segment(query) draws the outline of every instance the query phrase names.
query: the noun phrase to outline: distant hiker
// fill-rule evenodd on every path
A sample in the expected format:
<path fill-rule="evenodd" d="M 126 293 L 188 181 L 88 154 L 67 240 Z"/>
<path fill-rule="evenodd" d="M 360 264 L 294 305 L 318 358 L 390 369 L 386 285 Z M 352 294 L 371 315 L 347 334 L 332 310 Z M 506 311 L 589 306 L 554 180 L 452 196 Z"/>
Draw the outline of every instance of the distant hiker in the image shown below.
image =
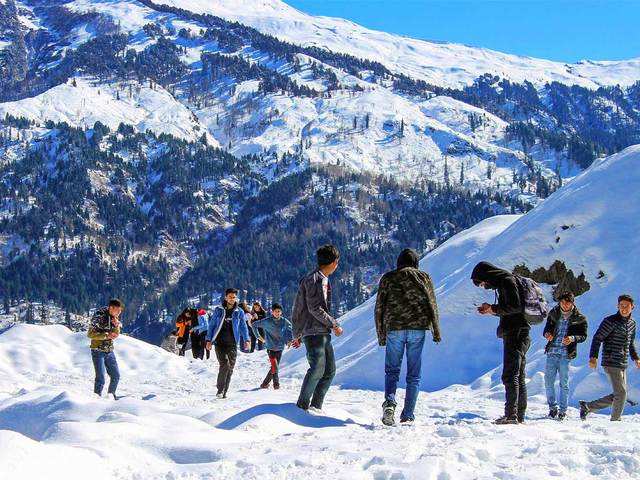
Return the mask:
<path fill-rule="evenodd" d="M 91 320 L 87 335 L 92 340 L 90 345 L 93 364 L 95 372 L 94 393 L 101 397 L 105 381 L 105 370 L 110 378 L 110 382 L 108 388 L 108 394 L 112 395 L 114 399 L 118 399 L 116 392 L 120 377 L 119 369 L 114 351 L 113 340 L 119 336 L 121 328 L 120 316 L 124 308 L 124 303 L 118 299 L 111 299 L 107 308 L 101 309 L 95 312 Z"/>
<path fill-rule="evenodd" d="M 195 319 L 192 323 L 190 334 L 192 356 L 196 359 L 204 359 L 205 353 L 209 354 L 209 351 L 206 351 L 205 347 L 207 330 L 208 329 L 207 312 L 203 309 L 198 309 L 196 313 Z M 206 358 L 209 358 L 208 354 Z"/>
<path fill-rule="evenodd" d="M 185 308 L 178 316 L 175 323 L 177 330 L 177 343 L 180 347 L 178 355 L 180 356 L 184 356 L 188 342 L 192 323 L 197 317 L 197 310 L 190 308 Z"/>
<path fill-rule="evenodd" d="M 419 256 L 413 249 L 404 249 L 397 259 L 397 268 L 383 275 L 379 283 L 375 309 L 375 323 L 379 345 L 386 346 L 385 359 L 385 397 L 382 421 L 385 425 L 395 425 L 396 392 L 403 357 L 406 349 L 407 361 L 406 392 L 404 406 L 400 418 L 400 423 L 410 423 L 414 421 L 414 411 L 418 395 L 421 375 L 421 362 L 426 330 L 432 330 L 433 342 L 440 342 L 439 316 L 433 284 L 428 274 L 419 270 Z"/>
<path fill-rule="evenodd" d="M 265 335 L 261 328 L 257 328 L 255 333 L 253 329 L 250 330 L 251 336 L 251 352 L 254 352 L 256 349 L 261 351 L 264 347 L 264 342 L 262 341 Z M 251 312 L 251 321 L 261 320 L 267 317 L 267 313 L 259 301 L 254 301 Z"/>
<path fill-rule="evenodd" d="M 237 296 L 238 290 L 229 287 L 225 292 L 225 296 L 221 305 L 215 307 L 208 320 L 208 326 L 206 340 L 206 349 L 210 351 L 215 344 L 215 351 L 219 366 L 219 371 L 217 381 L 217 398 L 226 398 L 237 357 L 237 348 L 240 343 L 246 352 L 250 349 L 250 337 L 244 312 L 238 305 Z"/>
<path fill-rule="evenodd" d="M 339 261 L 339 251 L 334 245 L 324 245 L 317 250 L 317 269 L 307 275 L 301 280 L 294 304 L 292 316 L 294 347 L 300 346 L 300 338 L 304 342 L 307 354 L 307 359 L 310 365 L 302 384 L 297 406 L 305 411 L 309 410 L 316 411 L 321 410 L 325 396 L 335 375 L 335 361 L 333 347 L 331 341 L 331 331 L 337 336 L 342 335 L 343 331 L 339 324 L 330 313 L 331 309 L 331 286 L 328 278 L 336 271 Z"/>
<path fill-rule="evenodd" d="M 632 317 L 632 312 L 634 308 L 634 300 L 630 295 L 624 294 L 618 297 L 618 313 L 604 318 L 593 338 L 590 351 L 589 367 L 593 369 L 597 368 L 597 362 L 601 344 L 602 346 L 602 357 L 601 364 L 608 376 L 614 392 L 592 402 L 580 401 L 580 417 L 584 421 L 589 413 L 612 406 L 610 421 L 620 421 L 625 405 L 627 394 L 627 377 L 626 373 L 629 355 L 633 360 L 638 368 L 640 368 L 640 359 L 635 347 L 636 323 Z"/>
<path fill-rule="evenodd" d="M 274 389 L 280 389 L 278 369 L 282 354 L 286 346 L 290 346 L 293 339 L 292 326 L 290 322 L 286 318 L 282 317 L 283 310 L 281 304 L 273 303 L 271 310 L 271 314 L 269 317 L 251 322 L 251 328 L 257 330 L 259 327 L 264 333 L 264 339 L 270 364 L 270 369 L 261 385 L 263 389 L 268 388 L 272 380 Z M 256 331 L 256 337 L 261 335 Z"/>
<path fill-rule="evenodd" d="M 588 333 L 588 327 L 586 317 L 580 313 L 575 304 L 575 296 L 568 291 L 559 296 L 559 303 L 549 313 L 543 334 L 548 342 L 545 348 L 546 357 L 545 383 L 547 400 L 549 407 L 549 417 L 564 420 L 567 412 L 569 391 L 569 363 L 577 356 L 577 344 L 585 341 Z M 555 381 L 557 375 L 559 375 L 559 403 L 556 399 Z"/>
<path fill-rule="evenodd" d="M 521 300 L 519 283 L 516 276 L 487 262 L 480 262 L 474 267 L 471 278 L 475 286 L 496 291 L 497 301 L 494 305 L 484 303 L 476 309 L 482 315 L 494 315 L 499 317 L 499 325 L 497 331 L 497 337 L 503 339 L 503 364 L 502 381 L 505 387 L 505 415 L 495 420 L 495 424 L 516 424 L 524 422 L 527 405 L 527 394 L 525 370 L 526 366 L 526 355 L 531 343 L 529 334 L 530 330 L 530 325 L 525 316 L 524 309 L 524 304 Z"/>

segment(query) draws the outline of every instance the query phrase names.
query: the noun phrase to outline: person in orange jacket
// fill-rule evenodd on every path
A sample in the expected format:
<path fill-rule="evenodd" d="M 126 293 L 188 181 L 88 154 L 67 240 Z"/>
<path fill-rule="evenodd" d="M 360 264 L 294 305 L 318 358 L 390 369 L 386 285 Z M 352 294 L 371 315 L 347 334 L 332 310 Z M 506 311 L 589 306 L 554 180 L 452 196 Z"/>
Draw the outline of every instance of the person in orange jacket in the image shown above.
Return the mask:
<path fill-rule="evenodd" d="M 177 340 L 177 345 L 180 345 L 179 356 L 184 356 L 185 354 L 192 322 L 197 318 L 197 310 L 192 308 L 185 308 L 176 319 L 177 334 L 176 332 Z"/>

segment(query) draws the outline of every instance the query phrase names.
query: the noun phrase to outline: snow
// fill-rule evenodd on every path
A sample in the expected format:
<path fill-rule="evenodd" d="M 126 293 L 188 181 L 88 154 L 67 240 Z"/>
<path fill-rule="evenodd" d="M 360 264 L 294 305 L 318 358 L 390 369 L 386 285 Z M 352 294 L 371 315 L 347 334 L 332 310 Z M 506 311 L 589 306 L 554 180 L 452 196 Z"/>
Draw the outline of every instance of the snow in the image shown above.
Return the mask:
<path fill-rule="evenodd" d="M 570 64 L 507 54 L 487 49 L 451 43 L 424 41 L 368 29 L 344 19 L 308 15 L 277 0 L 158 0 L 157 3 L 178 7 L 197 13 L 207 13 L 249 25 L 263 32 L 297 44 L 323 47 L 331 50 L 381 62 L 392 70 L 439 85 L 457 87 L 472 83 L 474 79 L 485 73 L 491 73 L 521 83 L 526 80 L 540 86 L 552 81 L 595 88 L 602 85 L 630 85 L 637 81 L 640 68 L 640 58 L 613 62 L 597 61 L 586 61 Z"/>
<path fill-rule="evenodd" d="M 160 86 L 153 88 L 132 82 L 130 99 L 128 84 L 97 83 L 91 78 L 81 77 L 76 79 L 76 88 L 70 81 L 52 88 L 37 96 L 13 102 L 0 103 L 0 115 L 4 117 L 6 113 L 16 116 L 22 116 L 36 121 L 49 120 L 56 122 L 66 122 L 71 125 L 91 128 L 97 120 L 115 130 L 121 122 L 132 125 L 142 132 L 150 130 L 156 133 L 165 133 L 189 140 L 198 140 L 206 130 L 197 123 L 189 109 Z M 214 139 L 210 138 L 212 145 L 217 146 Z"/>
<path fill-rule="evenodd" d="M 596 162 L 587 170 L 527 214 L 519 218 L 512 216 L 491 218 L 455 236 L 427 255 L 420 266 L 432 275 L 436 287 L 441 315 L 442 343 L 437 345 L 427 342 L 423 359 L 423 389 L 432 391 L 455 383 L 470 384 L 478 379 L 476 384 L 502 391 L 500 380 L 501 343 L 495 336 L 496 320 L 483 318 L 476 314 L 474 304 L 494 301 L 493 293 L 475 288 L 469 279 L 471 271 L 477 262 L 486 260 L 508 269 L 523 263 L 533 270 L 539 267 L 548 268 L 556 260 L 561 260 L 577 275 L 584 273 L 592 288 L 577 299 L 577 305 L 588 318 L 590 338 L 604 316 L 615 313 L 618 294 L 628 292 L 638 298 L 637 279 L 640 263 L 632 253 L 640 249 L 637 224 L 640 186 L 640 144 Z M 374 297 L 342 318 L 346 334 L 334 341 L 338 367 L 337 381 L 345 387 L 379 389 L 383 388 L 383 349 L 378 347 L 373 321 Z M 605 392 L 607 382 L 601 369 L 593 373 L 586 365 L 591 338 L 579 346 L 571 373 L 572 403 Z M 544 364 L 542 326 L 532 328 L 532 341 L 527 372 L 532 391 L 541 393 Z M 630 398 L 640 398 L 640 373 L 632 365 L 629 372 Z M 293 353 L 286 359 L 294 364 L 289 368 L 293 377 L 300 377 L 306 367 L 299 353 Z"/>
<path fill-rule="evenodd" d="M 214 387 L 217 366 L 213 360 L 203 362 L 176 355 L 124 335 L 115 341 L 121 374 L 120 401 L 96 397 L 91 393 L 93 373 L 86 334 L 73 333 L 62 326 L 17 325 L 0 334 L 0 478 L 49 478 L 53 480 L 98 479 L 262 479 L 266 478 L 405 479 L 485 479 L 498 478 L 543 479 L 555 476 L 570 479 L 632 479 L 640 466 L 636 439 L 640 433 L 640 419 L 636 414 L 612 425 L 605 416 L 597 415 L 582 425 L 571 408 L 570 417 L 563 425 L 543 418 L 546 408 L 538 397 L 532 400 L 530 421 L 524 426 L 498 427 L 488 421 L 501 413 L 501 400 L 485 389 L 457 386 L 419 397 L 415 426 L 390 428 L 382 427 L 379 421 L 382 393 L 364 390 L 330 389 L 322 414 L 304 414 L 293 405 L 300 385 L 297 379 L 283 378 L 281 391 L 257 389 L 268 367 L 266 353 L 240 354 L 227 400 L 215 400 Z"/>

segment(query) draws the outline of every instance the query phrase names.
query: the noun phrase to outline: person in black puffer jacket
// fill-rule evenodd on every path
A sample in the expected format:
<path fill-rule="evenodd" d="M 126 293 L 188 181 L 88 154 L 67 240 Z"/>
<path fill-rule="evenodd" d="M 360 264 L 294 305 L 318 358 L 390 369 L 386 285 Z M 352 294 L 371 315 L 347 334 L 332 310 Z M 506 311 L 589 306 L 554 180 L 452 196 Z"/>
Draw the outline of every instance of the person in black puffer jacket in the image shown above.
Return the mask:
<path fill-rule="evenodd" d="M 523 422 L 527 406 L 527 395 L 525 370 L 526 366 L 526 354 L 529 349 L 531 342 L 529 334 L 530 327 L 524 316 L 518 285 L 514 275 L 487 262 L 480 262 L 473 269 L 471 279 L 475 286 L 496 291 L 497 301 L 493 306 L 485 302 L 478 308 L 478 312 L 483 315 L 494 315 L 499 317 L 499 325 L 497 331 L 498 337 L 503 339 L 503 366 L 502 381 L 505 387 L 505 415 L 496 420 L 495 424 L 515 424 Z"/>
<path fill-rule="evenodd" d="M 629 356 L 633 359 L 637 367 L 640 368 L 640 359 L 635 347 L 636 324 L 631 315 L 634 308 L 634 299 L 629 295 L 623 294 L 618 299 L 618 313 L 605 318 L 594 335 L 591 346 L 589 365 L 591 369 L 596 369 L 599 351 L 601 344 L 603 352 L 601 363 L 612 385 L 613 393 L 591 402 L 580 401 L 580 416 L 584 421 L 590 412 L 605 408 L 612 407 L 611 416 L 611 421 L 619 421 L 624 409 L 627 393 L 627 383 L 626 372 Z"/>

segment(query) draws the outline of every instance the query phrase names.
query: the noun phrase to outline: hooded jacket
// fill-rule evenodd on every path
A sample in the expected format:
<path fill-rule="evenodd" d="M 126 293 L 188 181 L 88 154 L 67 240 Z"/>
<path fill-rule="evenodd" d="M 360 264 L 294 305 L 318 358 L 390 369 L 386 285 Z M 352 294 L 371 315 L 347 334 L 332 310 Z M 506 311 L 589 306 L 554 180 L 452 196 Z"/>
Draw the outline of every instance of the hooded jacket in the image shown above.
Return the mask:
<path fill-rule="evenodd" d="M 398 258 L 396 269 L 387 273 L 381 278 L 377 294 L 375 310 L 375 322 L 379 345 L 386 345 L 387 331 L 410 330 L 431 330 L 435 342 L 441 341 L 439 322 L 439 315 L 433 283 L 429 275 L 418 269 L 418 256 L 416 252 L 410 249 L 405 249 Z"/>
<path fill-rule="evenodd" d="M 566 335 L 574 337 L 574 341 L 567 346 L 566 345 L 568 359 L 574 359 L 577 355 L 577 344 L 583 342 L 587 339 L 588 327 L 586 317 L 574 306 L 571 314 L 568 320 L 568 326 Z M 556 305 L 549 313 L 543 333 L 543 336 L 550 332 L 555 337 L 558 329 L 562 313 L 560 306 Z M 552 344 L 551 340 L 545 347 L 545 353 L 548 352 Z"/>
<path fill-rule="evenodd" d="M 470 279 L 476 282 L 486 282 L 487 288 L 495 290 L 497 294 L 497 303 L 492 306 L 494 312 L 500 319 L 497 333 L 500 338 L 504 335 L 510 335 L 517 334 L 522 328 L 531 329 L 524 316 L 518 285 L 514 275 L 487 262 L 480 262 L 474 268 Z"/>

